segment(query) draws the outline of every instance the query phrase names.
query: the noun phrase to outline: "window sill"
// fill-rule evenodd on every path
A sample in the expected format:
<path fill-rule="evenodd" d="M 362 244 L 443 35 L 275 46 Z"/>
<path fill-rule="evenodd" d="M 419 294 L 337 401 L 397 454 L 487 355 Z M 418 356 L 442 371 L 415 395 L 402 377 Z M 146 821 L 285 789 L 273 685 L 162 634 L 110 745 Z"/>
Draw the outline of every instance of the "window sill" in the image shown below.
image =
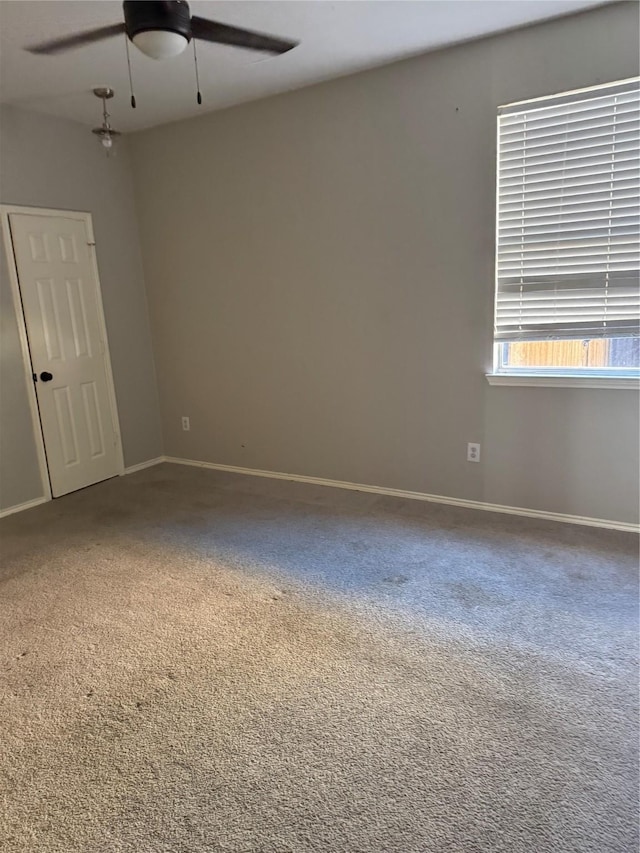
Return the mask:
<path fill-rule="evenodd" d="M 490 385 L 503 386 L 528 386 L 574 388 L 587 388 L 640 390 L 640 379 L 629 377 L 601 376 L 551 375 L 511 374 L 485 374 Z"/>

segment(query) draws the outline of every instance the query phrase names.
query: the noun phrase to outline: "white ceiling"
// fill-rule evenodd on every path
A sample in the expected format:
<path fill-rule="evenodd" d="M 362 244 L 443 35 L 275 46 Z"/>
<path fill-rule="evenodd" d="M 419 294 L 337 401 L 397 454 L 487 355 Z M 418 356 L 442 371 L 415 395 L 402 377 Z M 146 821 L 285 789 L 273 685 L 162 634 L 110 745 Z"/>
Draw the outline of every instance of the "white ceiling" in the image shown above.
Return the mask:
<path fill-rule="evenodd" d="M 130 47 L 138 109 L 130 109 L 124 36 L 51 57 L 35 56 L 22 49 L 25 45 L 122 20 L 121 3 L 108 0 L 0 0 L 0 100 L 45 113 L 66 117 L 91 126 L 99 123 L 100 106 L 89 92 L 96 85 L 111 85 L 117 94 L 110 106 L 114 126 L 124 131 L 141 129 L 348 74 L 442 46 L 600 5 L 603 0 L 337 0 L 237 0 L 230 2 L 192 0 L 191 13 L 301 41 L 299 47 L 280 57 L 269 57 L 249 51 L 199 42 L 198 59 L 204 104 L 196 105 L 193 54 L 190 48 L 180 57 L 158 62 Z"/>

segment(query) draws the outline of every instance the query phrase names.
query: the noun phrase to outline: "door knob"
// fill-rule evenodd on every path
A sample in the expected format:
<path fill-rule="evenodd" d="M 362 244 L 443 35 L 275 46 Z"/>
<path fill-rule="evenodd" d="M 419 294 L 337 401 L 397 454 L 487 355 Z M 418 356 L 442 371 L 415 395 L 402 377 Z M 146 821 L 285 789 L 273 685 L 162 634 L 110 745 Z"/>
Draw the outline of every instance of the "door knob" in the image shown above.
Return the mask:
<path fill-rule="evenodd" d="M 45 371 L 40 373 L 40 378 L 42 382 L 47 382 L 53 380 L 53 375 L 49 372 Z"/>

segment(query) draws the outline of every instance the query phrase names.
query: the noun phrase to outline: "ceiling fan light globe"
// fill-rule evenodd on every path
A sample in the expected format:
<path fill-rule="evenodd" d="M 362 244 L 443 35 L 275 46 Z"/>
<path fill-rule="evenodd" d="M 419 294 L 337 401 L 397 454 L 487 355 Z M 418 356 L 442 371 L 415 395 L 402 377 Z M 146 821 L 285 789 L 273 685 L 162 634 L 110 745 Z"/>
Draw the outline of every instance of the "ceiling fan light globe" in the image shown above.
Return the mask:
<path fill-rule="evenodd" d="M 188 39 L 184 36 L 176 32 L 165 30 L 145 30 L 135 34 L 132 40 L 135 46 L 148 56 L 155 59 L 164 59 L 179 55 L 184 51 L 188 43 Z"/>

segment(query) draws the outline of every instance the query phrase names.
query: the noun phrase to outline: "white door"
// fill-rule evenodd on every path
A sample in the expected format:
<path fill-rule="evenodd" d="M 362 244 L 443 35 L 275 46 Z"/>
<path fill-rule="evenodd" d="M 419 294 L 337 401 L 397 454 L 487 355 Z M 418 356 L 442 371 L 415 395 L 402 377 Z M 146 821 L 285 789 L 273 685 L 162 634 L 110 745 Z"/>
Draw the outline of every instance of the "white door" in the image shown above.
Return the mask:
<path fill-rule="evenodd" d="M 111 403 L 111 377 L 103 333 L 102 304 L 85 221 L 63 216 L 10 214 L 9 219 L 45 448 L 53 496 L 57 497 L 119 474 L 119 438 Z"/>

